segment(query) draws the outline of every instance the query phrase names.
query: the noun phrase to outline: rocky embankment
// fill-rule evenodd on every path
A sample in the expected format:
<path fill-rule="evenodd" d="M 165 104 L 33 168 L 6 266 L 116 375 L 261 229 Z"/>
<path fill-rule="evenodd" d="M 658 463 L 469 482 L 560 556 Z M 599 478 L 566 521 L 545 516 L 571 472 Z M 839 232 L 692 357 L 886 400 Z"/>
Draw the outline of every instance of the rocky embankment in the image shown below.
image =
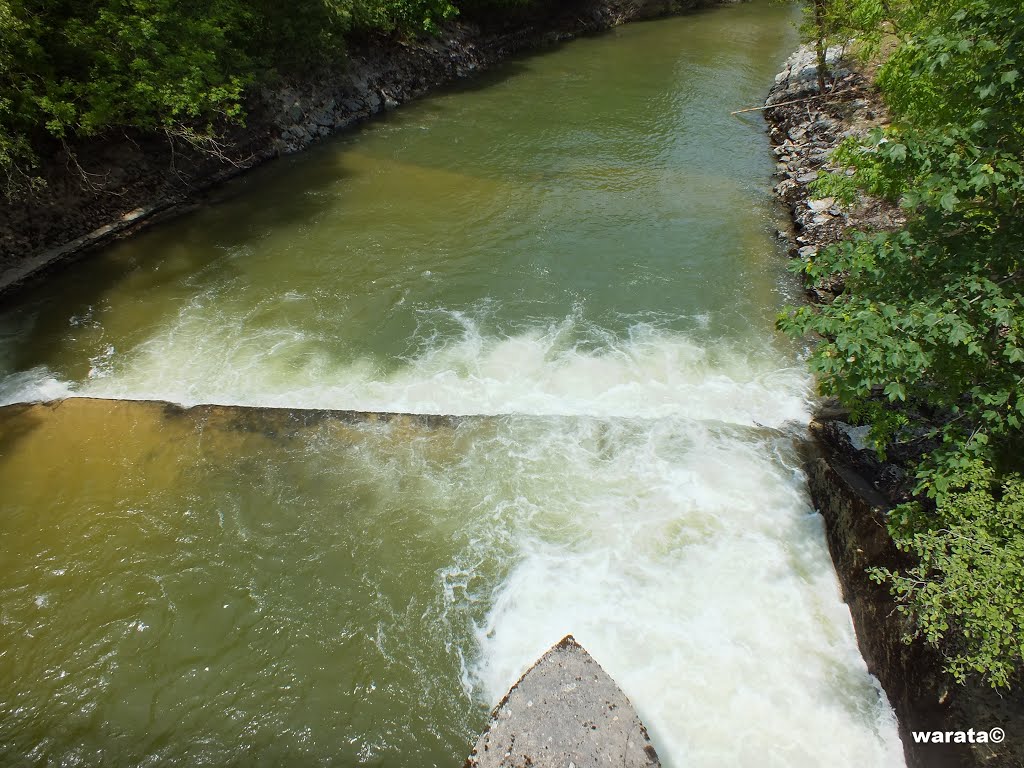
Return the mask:
<path fill-rule="evenodd" d="M 791 234 L 791 256 L 806 260 L 812 258 L 820 249 L 841 239 L 848 230 L 889 230 L 900 226 L 905 220 L 900 207 L 865 195 L 853 205 L 844 206 L 831 197 L 819 198 L 811 191 L 811 184 L 829 167 L 829 157 L 842 140 L 849 136 L 866 136 L 873 128 L 886 125 L 886 112 L 864 73 L 849 68 L 839 61 L 841 50 L 829 48 L 827 58 L 832 69 L 828 92 L 824 98 L 818 93 L 815 57 L 810 49 L 802 48 L 787 61 L 785 68 L 777 77 L 766 104 L 765 114 L 770 124 L 770 137 L 778 163 L 776 194 L 791 209 L 794 230 Z M 837 275 L 817 285 L 807 286 L 812 298 L 818 301 L 829 301 L 842 290 L 842 275 Z"/>
<path fill-rule="evenodd" d="M 605 30 L 628 21 L 683 11 L 723 0 L 584 0 L 560 6 L 544 15 L 524 16 L 487 29 L 469 22 L 449 22 L 437 36 L 420 38 L 375 38 L 351 42 L 339 67 L 299 81 L 283 82 L 250 96 L 245 126 L 231 127 L 217 144 L 198 149 L 181 138 L 136 134 L 108 135 L 70 147 L 55 144 L 43 158 L 44 190 L 34 198 L 0 204 L 0 292 L 71 256 L 199 201 L 202 193 L 243 172 L 280 155 L 296 152 L 323 138 L 415 98 L 443 84 L 477 74 L 514 53 Z"/>
<path fill-rule="evenodd" d="M 843 410 L 824 404 L 812 424 L 807 471 L 812 500 L 825 518 L 829 548 L 856 628 L 859 646 L 871 672 L 879 679 L 899 719 L 908 765 L 912 768 L 944 768 L 948 766 L 980 766 L 1006 768 L 1024 766 L 1024 695 L 1019 691 L 1000 695 L 978 684 L 957 685 L 943 671 L 939 653 L 919 640 L 908 644 L 902 640 L 913 628 L 885 587 L 870 581 L 865 570 L 871 566 L 906 567 L 907 555 L 897 550 L 886 530 L 886 515 L 893 505 L 908 498 L 907 457 L 893 456 L 891 462 L 879 462 L 862 441 L 867 429 L 846 423 Z M 905 219 L 897 205 L 865 196 L 848 206 L 816 195 L 812 185 L 822 172 L 846 170 L 833 168 L 828 161 L 834 149 L 846 136 L 860 136 L 887 121 L 885 107 L 864 71 L 841 60 L 839 49 L 829 50 L 832 80 L 824 97 L 818 92 L 814 54 L 804 47 L 790 58 L 767 99 L 765 114 L 778 164 L 776 194 L 791 211 L 790 256 L 807 260 L 852 230 L 886 230 L 900 226 Z M 1006 736 L 1002 743 L 921 744 L 914 738 L 913 731 L 965 732 L 999 728 Z M 812 302 L 830 302 L 845 289 L 841 273 L 807 287 Z"/>

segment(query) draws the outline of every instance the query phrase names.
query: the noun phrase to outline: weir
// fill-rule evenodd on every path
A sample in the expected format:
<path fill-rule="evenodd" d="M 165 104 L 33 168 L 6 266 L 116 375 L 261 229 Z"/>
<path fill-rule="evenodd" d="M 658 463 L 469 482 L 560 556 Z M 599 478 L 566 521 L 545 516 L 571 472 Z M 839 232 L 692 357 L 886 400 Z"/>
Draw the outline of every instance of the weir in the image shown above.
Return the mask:
<path fill-rule="evenodd" d="M 712 12 L 636 25 L 509 63 L 478 84 L 429 97 L 309 153 L 247 175 L 223 201 L 103 251 L 21 296 L 0 317 L 0 440 L 0 763 L 459 766 L 496 703 L 556 639 L 572 633 L 630 699 L 666 766 L 901 766 L 902 750 L 890 707 L 865 666 L 829 559 L 820 518 L 809 505 L 798 445 L 810 415 L 810 382 L 798 349 L 773 335 L 778 307 L 799 295 L 774 234 L 770 155 L 758 116 L 740 122 L 729 111 L 760 101 L 794 42 L 790 9 L 757 0 Z"/>
<path fill-rule="evenodd" d="M 0 674 L 37 718 L 70 716 L 76 701 L 94 701 L 100 714 L 96 748 L 110 749 L 106 728 L 128 729 L 140 740 L 150 710 L 174 719 L 198 705 L 206 726 L 229 734 L 240 715 L 268 739 L 281 727 L 274 690 L 285 690 L 294 722 L 322 732 L 338 717 L 347 735 L 388 723 L 392 750 L 423 756 L 423 733 L 440 734 L 439 750 L 464 751 L 483 722 L 478 703 L 489 706 L 558 631 L 582 634 L 638 704 L 658 746 L 677 762 L 684 734 L 722 728 L 745 713 L 757 712 L 755 738 L 786 728 L 790 710 L 833 736 L 800 748 L 808 762 L 834 750 L 837 731 L 852 760 L 880 747 L 899 760 L 894 722 L 886 724 L 880 691 L 863 670 L 845 608 L 839 601 L 818 519 L 805 512 L 797 446 L 801 431 L 672 418 L 658 419 L 528 416 L 461 417 L 205 405 L 186 408 L 168 403 L 74 398 L 47 404 L 19 404 L 0 409 L 0 468 L 9 569 L 0 579 L 9 619 L 24 628 L 0 665 Z M 874 723 L 863 735 L 842 708 L 859 702 Z M 746 746 L 717 742 L 714 754 L 748 755 Z M 56 638 L 67 633 L 80 648 L 66 659 Z M 236 701 L 216 717 L 204 702 Z M 889 741 L 873 747 L 873 728 L 886 729 Z M 167 745 L 181 755 L 193 750 L 186 741 Z M 42 656 L 36 638 L 52 637 Z M 25 720 L 23 734 L 43 736 Z M 232 741 L 217 754 L 237 754 Z"/>

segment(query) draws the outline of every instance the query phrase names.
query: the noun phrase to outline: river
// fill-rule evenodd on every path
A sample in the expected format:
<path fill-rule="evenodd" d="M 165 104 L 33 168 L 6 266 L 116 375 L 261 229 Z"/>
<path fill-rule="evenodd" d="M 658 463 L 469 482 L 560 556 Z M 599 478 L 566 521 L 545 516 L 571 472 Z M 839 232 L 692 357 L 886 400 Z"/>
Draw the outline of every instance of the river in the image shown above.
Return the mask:
<path fill-rule="evenodd" d="M 248 174 L 200 209 L 123 241 L 23 292 L 0 313 L 0 404 L 74 396 L 65 406 L 0 410 L 0 763 L 7 765 L 283 765 L 458 766 L 501 695 L 544 650 L 571 631 L 631 697 L 666 766 L 902 766 L 902 750 L 891 708 L 863 662 L 800 467 L 799 443 L 809 416 L 811 383 L 797 347 L 774 334 L 773 315 L 800 295 L 773 234 L 780 215 L 770 193 L 772 161 L 760 116 L 728 114 L 763 101 L 773 74 L 796 43 L 791 8 L 756 2 L 626 27 L 509 62 L 473 82 L 430 96 L 304 153 Z M 454 418 L 309 416 L 306 408 L 449 415 Z M 112 398 L 281 408 L 187 411 Z"/>

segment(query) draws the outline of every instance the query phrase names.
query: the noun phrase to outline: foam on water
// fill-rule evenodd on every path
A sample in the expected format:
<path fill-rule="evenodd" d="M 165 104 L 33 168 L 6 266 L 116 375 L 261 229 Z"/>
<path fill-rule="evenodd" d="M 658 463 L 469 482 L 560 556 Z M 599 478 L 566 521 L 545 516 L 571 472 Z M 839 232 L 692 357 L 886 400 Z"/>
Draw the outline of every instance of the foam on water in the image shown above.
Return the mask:
<path fill-rule="evenodd" d="M 479 519 L 476 535 L 483 550 L 507 549 L 504 539 L 513 537 L 514 564 L 493 595 L 486 619 L 475 630 L 479 653 L 469 667 L 467 686 L 492 706 L 553 641 L 572 632 L 622 686 L 648 725 L 666 766 L 902 766 L 902 748 L 889 704 L 860 657 L 848 611 L 839 598 L 820 519 L 809 506 L 792 438 L 745 435 L 699 422 L 672 418 L 652 422 L 571 420 L 486 451 L 516 456 L 504 481 L 514 486 L 504 502 Z M 474 600 L 471 588 L 447 591 L 452 604 Z"/>
<path fill-rule="evenodd" d="M 621 340 L 604 333 L 598 344 L 580 339 L 595 331 L 573 315 L 553 326 L 533 328 L 507 337 L 488 336 L 473 319 L 459 318 L 464 330 L 461 336 L 434 344 L 423 338 L 419 352 L 395 369 L 384 373 L 372 360 L 339 361 L 331 358 L 313 336 L 300 331 L 278 328 L 253 330 L 246 327 L 244 319 L 211 318 L 202 312 L 184 312 L 172 326 L 123 356 L 106 347 L 92 357 L 89 375 L 83 383 L 60 383 L 45 368 L 0 380 L 0 399 L 6 403 L 72 395 L 127 399 L 160 399 L 185 404 L 210 403 L 299 408 L 331 408 L 418 413 L 624 416 L 654 418 L 672 415 L 771 426 L 807 419 L 806 373 L 770 350 L 746 348 L 724 342 L 711 349 L 691 337 L 638 323 Z"/>
<path fill-rule="evenodd" d="M 152 727 L 153 704 L 128 686 L 123 709 L 157 745 L 136 764 L 217 763 L 216 755 L 245 755 L 233 762 L 337 762 L 347 745 L 354 761 L 426 766 L 415 750 L 426 741 L 445 740 L 444 754 L 463 751 L 489 708 L 543 651 L 571 631 L 615 678 L 635 704 L 667 767 L 890 767 L 904 764 L 892 711 L 865 666 L 831 566 L 820 519 L 810 507 L 795 444 L 809 416 L 809 376 L 793 355 L 773 348 L 769 317 L 781 298 L 769 211 L 771 161 L 759 124 L 729 118 L 729 111 L 763 96 L 777 57 L 791 50 L 788 10 L 750 2 L 729 11 L 646 25 L 553 51 L 498 78 L 490 88 L 447 94 L 374 124 L 352 143 L 328 144 L 283 176 L 252 177 L 248 195 L 118 247 L 97 274 L 0 317 L 0 404 L 78 396 L 285 407 L 452 414 L 512 414 L 433 429 L 395 422 L 348 425 L 342 442 L 326 422 L 290 442 L 272 431 L 203 433 L 171 495 L 195 495 L 214 523 L 197 541 L 171 539 L 159 553 L 130 549 L 142 576 L 164 554 L 184 598 L 239 574 L 287 626 L 256 617 L 268 630 L 261 658 L 238 623 L 195 613 L 199 641 L 239 642 L 239 677 L 201 686 L 161 731 Z M 82 762 L 78 742 L 97 699 L 87 690 L 47 736 L 66 734 L 48 762 Z M 252 697 L 238 709 L 265 719 L 256 733 L 228 728 L 222 744 L 204 743 L 202 725 L 214 707 L 234 715 L 236 686 Z M 289 637 L 309 636 L 318 641 L 365 630 L 318 667 L 288 666 Z M 174 468 L 177 448 L 153 419 L 138 472 Z M 479 716 L 432 733 L 422 726 L 423 705 L 456 711 L 448 696 Z M 81 470 L 118 500 L 124 494 L 115 461 Z M 336 603 L 359 591 L 370 611 L 349 627 L 337 626 Z M 62 585 L 28 592 L 32 614 L 57 614 Z M 137 678 L 163 698 L 190 681 L 171 672 Z M 299 735 L 306 717 L 327 722 L 315 754 Z M 377 672 L 398 669 L 406 698 L 377 687 Z M 110 531 L 70 509 L 85 538 Z M 64 652 L 57 643 L 24 643 L 34 658 Z M 361 546 L 351 582 L 331 579 Z M 151 503 L 145 473 L 133 479 L 140 506 Z M 382 666 L 346 655 L 363 641 Z M 442 644 L 456 664 L 423 663 Z M 337 712 L 345 681 L 357 711 Z M 321 685 L 322 695 L 306 700 L 292 685 Z M 181 634 L 182 658 L 190 665 L 195 642 Z M 231 453 L 255 439 L 266 454 Z M 145 658 L 145 646 L 130 645 L 124 659 Z M 96 566 L 97 585 L 121 578 Z M 254 682 L 254 659 L 274 674 Z M 121 519 L 102 506 L 97 512 L 110 527 Z M 150 512 L 154 529 L 165 524 L 157 504 Z M 51 566 L 32 556 L 25 569 Z"/>
<path fill-rule="evenodd" d="M 26 371 L 16 372 L 0 378 L 0 406 L 30 402 L 46 402 L 74 396 L 75 388 L 72 383 L 60 379 L 44 366 L 38 366 Z"/>
<path fill-rule="evenodd" d="M 6 377 L 0 385 L 3 400 L 46 399 L 74 394 L 99 397 L 450 414 L 512 414 L 494 438 L 475 436 L 457 491 L 445 475 L 433 478 L 445 497 L 461 493 L 474 546 L 439 574 L 439 593 L 467 694 L 490 707 L 542 652 L 566 633 L 574 633 L 631 696 L 669 766 L 899 766 L 903 755 L 891 709 L 860 656 L 847 608 L 840 598 L 819 518 L 810 507 L 793 440 L 808 418 L 808 375 L 777 351 L 731 341 L 709 347 L 697 337 L 638 322 L 621 339 L 600 333 L 576 316 L 504 337 L 488 336 L 474 320 L 459 316 L 463 334 L 443 340 L 424 336 L 416 354 L 386 374 L 369 360 L 343 363 L 321 355 L 316 339 L 296 330 L 246 328 L 244 321 L 212 323 L 202 312 L 191 311 L 127 355 L 104 346 L 92 359 L 88 379 L 76 385 L 60 382 L 43 367 Z M 465 623 L 482 605 L 489 606 L 484 621 Z M 789 430 L 790 438 L 756 429 L 762 425 Z M 502 576 L 480 582 L 480 564 Z M 396 472 L 391 459 L 380 458 L 379 471 Z"/>

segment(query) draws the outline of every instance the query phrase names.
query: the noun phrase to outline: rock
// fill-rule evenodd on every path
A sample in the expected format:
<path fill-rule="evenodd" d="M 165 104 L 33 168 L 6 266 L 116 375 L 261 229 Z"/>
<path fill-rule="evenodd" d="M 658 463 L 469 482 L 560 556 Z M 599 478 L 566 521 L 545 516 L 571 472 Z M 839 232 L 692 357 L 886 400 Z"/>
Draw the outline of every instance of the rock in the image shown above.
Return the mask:
<path fill-rule="evenodd" d="M 626 696 L 593 658 L 569 635 L 549 650 L 512 688 L 493 713 L 489 729 L 480 737 L 464 768 L 603 768 L 612 765 L 628 768 L 657 768 L 660 761 L 644 727 Z"/>
<path fill-rule="evenodd" d="M 870 431 L 870 425 L 856 426 L 840 421 L 836 421 L 835 424 L 839 431 L 845 435 L 853 449 L 858 451 L 867 450 L 873 446 L 868 442 L 868 438 Z"/>
<path fill-rule="evenodd" d="M 808 201 L 807 205 L 812 211 L 817 212 L 825 211 L 833 207 L 835 203 L 835 199 L 831 196 L 826 198 L 816 199 Z"/>

